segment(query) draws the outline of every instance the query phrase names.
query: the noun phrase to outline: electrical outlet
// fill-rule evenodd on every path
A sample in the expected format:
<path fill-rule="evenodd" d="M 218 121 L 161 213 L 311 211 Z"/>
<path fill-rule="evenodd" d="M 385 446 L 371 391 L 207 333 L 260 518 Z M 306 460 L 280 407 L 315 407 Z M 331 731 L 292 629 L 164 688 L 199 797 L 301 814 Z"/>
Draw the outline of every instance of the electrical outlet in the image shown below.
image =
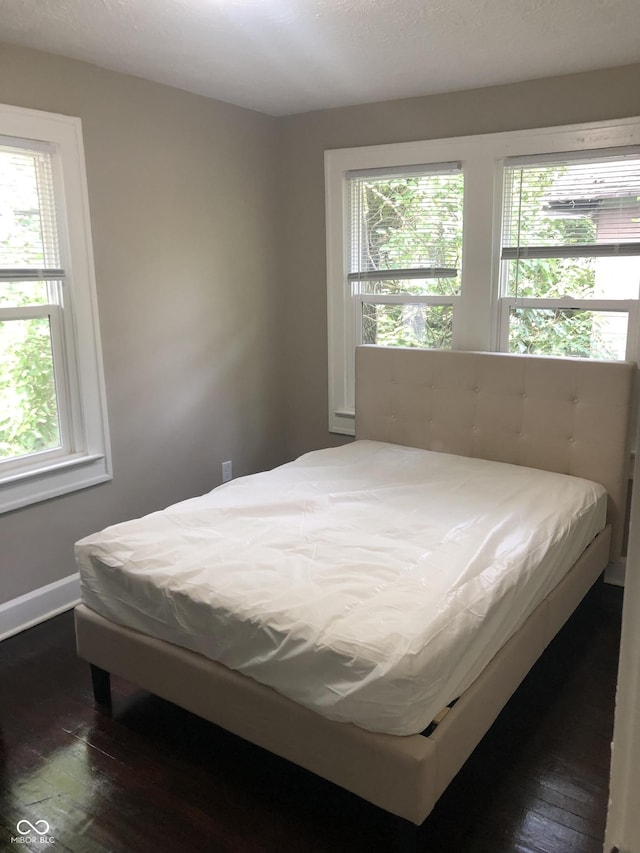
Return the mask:
<path fill-rule="evenodd" d="M 222 482 L 225 483 L 231 480 L 233 475 L 232 472 L 232 461 L 226 461 L 222 463 L 221 467 L 222 475 Z"/>

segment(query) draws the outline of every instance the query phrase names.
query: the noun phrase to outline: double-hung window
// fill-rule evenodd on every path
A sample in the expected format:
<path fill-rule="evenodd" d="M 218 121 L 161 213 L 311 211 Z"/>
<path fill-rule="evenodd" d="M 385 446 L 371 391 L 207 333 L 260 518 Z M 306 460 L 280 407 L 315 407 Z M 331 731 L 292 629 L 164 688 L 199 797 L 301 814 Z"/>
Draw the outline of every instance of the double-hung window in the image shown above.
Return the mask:
<path fill-rule="evenodd" d="M 503 216 L 502 220 L 500 348 L 514 352 L 615 359 L 635 356 L 636 313 L 640 283 L 640 149 L 579 153 L 562 156 L 506 159 L 504 169 Z"/>
<path fill-rule="evenodd" d="M 451 348 L 454 306 L 460 290 L 462 238 L 463 176 L 458 164 L 442 164 L 395 171 L 353 172 L 347 176 L 350 218 L 349 237 L 349 268 L 345 285 L 355 312 L 356 342 L 388 346 Z"/>
<path fill-rule="evenodd" d="M 340 292 L 337 309 L 344 317 L 344 362 L 347 366 L 341 387 L 339 408 L 335 413 L 335 428 L 349 433 L 353 428 L 354 386 L 352 379 L 354 347 L 360 343 L 388 346 L 452 348 L 456 311 L 461 288 L 464 184 L 464 176 L 459 162 L 453 161 L 388 168 L 378 168 L 346 171 L 344 178 L 344 206 L 346 223 L 345 263 L 340 272 Z"/>
<path fill-rule="evenodd" d="M 108 447 L 85 179 L 79 121 L 72 118 L 0 106 L 0 512 L 110 479 Z"/>
<path fill-rule="evenodd" d="M 329 430 L 352 435 L 354 431 L 354 348 L 359 344 L 463 349 L 596 358 L 639 360 L 640 351 L 640 118 L 615 121 L 329 151 L 325 152 L 328 312 Z"/>

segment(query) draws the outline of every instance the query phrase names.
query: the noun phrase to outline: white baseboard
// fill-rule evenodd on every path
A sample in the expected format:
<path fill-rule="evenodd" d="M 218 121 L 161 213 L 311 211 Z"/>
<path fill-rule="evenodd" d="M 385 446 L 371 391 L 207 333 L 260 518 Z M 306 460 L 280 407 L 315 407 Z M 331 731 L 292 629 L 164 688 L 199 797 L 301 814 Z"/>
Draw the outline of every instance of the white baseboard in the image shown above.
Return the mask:
<path fill-rule="evenodd" d="M 610 562 L 607 566 L 604 573 L 604 582 L 622 587 L 625 587 L 626 558 L 622 556 L 620 559 L 614 562 Z"/>
<path fill-rule="evenodd" d="M 0 605 L 0 641 L 74 607 L 80 601 L 80 588 L 79 575 L 76 573 L 40 588 Z"/>

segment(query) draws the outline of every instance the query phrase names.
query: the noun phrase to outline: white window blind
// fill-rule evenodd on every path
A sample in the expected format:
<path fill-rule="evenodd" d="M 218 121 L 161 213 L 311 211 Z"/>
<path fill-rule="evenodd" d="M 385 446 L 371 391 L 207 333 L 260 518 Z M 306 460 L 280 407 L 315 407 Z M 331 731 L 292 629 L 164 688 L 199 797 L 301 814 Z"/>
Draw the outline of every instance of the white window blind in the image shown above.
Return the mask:
<path fill-rule="evenodd" d="M 4 144 L 0 137 L 0 278 L 5 280 L 12 279 L 59 279 L 65 275 L 60 268 L 60 245 L 57 222 L 52 167 L 52 152 L 44 147 L 40 150 L 20 148 Z"/>
<path fill-rule="evenodd" d="M 459 163 L 447 163 L 407 169 L 383 170 L 378 169 L 367 172 L 351 172 L 346 175 L 349 195 L 349 281 L 403 281 L 450 278 L 455 279 L 459 289 L 462 237 L 462 210 L 463 176 Z M 423 285 L 422 290 L 438 289 Z"/>
<path fill-rule="evenodd" d="M 508 160 L 505 165 L 505 181 L 502 259 L 630 255 L 640 254 L 640 221 L 638 217 L 640 190 L 640 151 L 635 150 L 627 153 L 584 157 L 547 158 L 531 163 L 526 160 Z"/>

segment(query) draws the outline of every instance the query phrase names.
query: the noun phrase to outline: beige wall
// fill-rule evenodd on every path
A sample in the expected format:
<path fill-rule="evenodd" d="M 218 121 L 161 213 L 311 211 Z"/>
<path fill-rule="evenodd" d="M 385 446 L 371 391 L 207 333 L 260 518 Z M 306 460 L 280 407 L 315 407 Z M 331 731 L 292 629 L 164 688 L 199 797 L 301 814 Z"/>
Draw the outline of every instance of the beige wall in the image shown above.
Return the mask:
<path fill-rule="evenodd" d="M 288 451 L 291 456 L 343 439 L 327 432 L 327 345 L 323 151 L 329 149 L 549 126 L 640 115 L 640 64 L 623 68 L 456 93 L 308 113 L 282 119 L 282 156 L 288 167 L 283 182 L 285 209 L 282 221 L 281 250 L 285 286 L 286 324 L 282 352 L 282 368 L 287 390 Z"/>
<path fill-rule="evenodd" d="M 113 482 L 0 516 L 0 603 L 75 572 L 71 543 L 98 528 L 208 490 L 220 482 L 220 462 L 232 458 L 236 475 L 282 462 L 281 404 L 277 359 L 275 247 L 277 122 L 269 117 L 80 63 L 14 47 L 0 46 L 0 102 L 79 116 L 83 124 L 107 394 L 115 476 Z"/>

